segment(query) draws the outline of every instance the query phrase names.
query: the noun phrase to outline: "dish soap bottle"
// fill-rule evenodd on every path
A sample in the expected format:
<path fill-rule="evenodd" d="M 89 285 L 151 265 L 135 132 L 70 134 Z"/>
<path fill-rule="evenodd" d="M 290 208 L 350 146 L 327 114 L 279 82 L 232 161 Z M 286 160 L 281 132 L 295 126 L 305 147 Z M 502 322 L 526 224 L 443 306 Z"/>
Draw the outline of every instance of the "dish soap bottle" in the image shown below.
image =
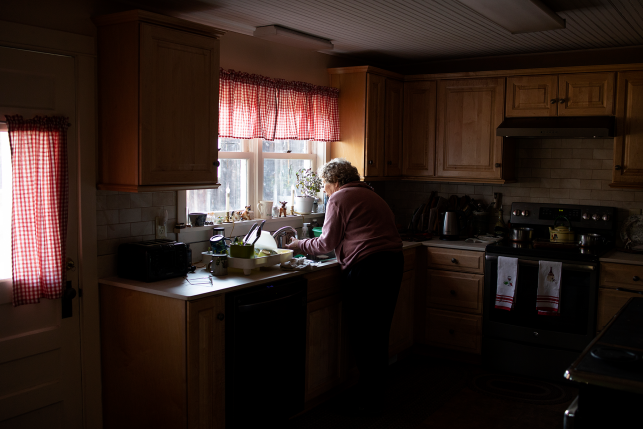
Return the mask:
<path fill-rule="evenodd" d="M 507 229 L 505 224 L 503 220 L 503 213 L 502 206 L 500 206 L 497 211 L 498 215 L 498 217 L 496 223 L 494 227 L 494 233 L 496 236 L 505 237 L 506 235 Z"/>

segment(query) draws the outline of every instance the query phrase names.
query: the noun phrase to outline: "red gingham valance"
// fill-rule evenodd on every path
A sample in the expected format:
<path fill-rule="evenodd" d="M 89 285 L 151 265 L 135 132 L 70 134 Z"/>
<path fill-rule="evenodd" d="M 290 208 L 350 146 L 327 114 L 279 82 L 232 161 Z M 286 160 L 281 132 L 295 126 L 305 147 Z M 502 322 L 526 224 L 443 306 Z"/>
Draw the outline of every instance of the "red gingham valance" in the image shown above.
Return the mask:
<path fill-rule="evenodd" d="M 340 139 L 339 126 L 338 103 L 339 90 L 335 88 L 318 86 L 307 83 L 268 78 L 263 76 L 221 69 L 220 74 L 219 119 L 219 137 L 238 138 L 242 139 L 261 138 L 268 140 L 283 140 L 287 139 L 325 141 L 336 141 Z"/>
<path fill-rule="evenodd" d="M 37 117 L 31 120 L 24 120 L 20 115 L 6 116 L 11 149 L 12 169 L 12 258 L 13 306 L 40 302 L 40 298 L 55 299 L 61 298 L 65 281 L 65 266 L 68 211 L 68 183 L 67 138 L 68 119 L 63 117 Z"/>

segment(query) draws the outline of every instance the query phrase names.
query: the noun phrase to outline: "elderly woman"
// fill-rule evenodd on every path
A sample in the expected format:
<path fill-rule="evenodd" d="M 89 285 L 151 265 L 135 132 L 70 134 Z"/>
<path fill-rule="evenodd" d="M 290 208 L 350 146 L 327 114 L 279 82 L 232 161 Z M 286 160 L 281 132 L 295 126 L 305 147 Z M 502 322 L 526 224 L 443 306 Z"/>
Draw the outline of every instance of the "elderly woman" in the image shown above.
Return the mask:
<path fill-rule="evenodd" d="M 368 185 L 360 181 L 357 169 L 344 159 L 333 159 L 318 170 L 324 182 L 324 191 L 329 197 L 321 237 L 311 239 L 293 240 L 287 247 L 311 255 L 323 254 L 334 250 L 343 273 L 344 310 L 351 343 L 356 354 L 360 377 L 358 389 L 361 406 L 376 403 L 383 398 L 379 391 L 384 385 L 384 372 L 388 365 L 388 347 L 389 333 L 401 283 L 403 268 L 402 242 L 394 224 L 394 215 L 385 201 Z"/>

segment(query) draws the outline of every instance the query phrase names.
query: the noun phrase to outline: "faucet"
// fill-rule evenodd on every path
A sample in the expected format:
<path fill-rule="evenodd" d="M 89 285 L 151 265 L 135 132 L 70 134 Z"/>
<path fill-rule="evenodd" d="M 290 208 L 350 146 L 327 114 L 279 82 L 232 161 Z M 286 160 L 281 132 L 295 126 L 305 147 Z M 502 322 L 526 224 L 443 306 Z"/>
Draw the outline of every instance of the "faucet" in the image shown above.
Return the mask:
<path fill-rule="evenodd" d="M 285 248 L 285 245 L 289 243 L 292 238 L 297 238 L 297 231 L 293 227 L 289 226 L 284 226 L 273 233 L 272 237 L 274 238 L 277 244 L 278 248 Z"/>

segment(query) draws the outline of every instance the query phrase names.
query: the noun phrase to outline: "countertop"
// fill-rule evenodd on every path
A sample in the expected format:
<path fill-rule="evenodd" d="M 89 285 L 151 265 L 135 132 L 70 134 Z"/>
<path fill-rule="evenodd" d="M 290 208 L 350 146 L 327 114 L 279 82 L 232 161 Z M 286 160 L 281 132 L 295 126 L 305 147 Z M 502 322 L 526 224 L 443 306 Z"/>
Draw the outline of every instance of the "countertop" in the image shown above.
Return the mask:
<path fill-rule="evenodd" d="M 619 249 L 614 249 L 599 259 L 600 262 L 617 263 L 623 264 L 638 265 L 643 265 L 643 254 L 639 254 L 623 252 L 618 250 Z"/>
<path fill-rule="evenodd" d="M 229 292 L 242 288 L 254 286 L 301 275 L 338 266 L 338 262 L 327 262 L 309 270 L 285 271 L 276 265 L 255 270 L 249 275 L 245 275 L 240 271 L 229 269 L 228 275 L 220 277 L 213 277 L 205 270 L 203 263 L 197 263 L 196 273 L 188 273 L 187 277 L 180 277 L 149 283 L 117 277 L 100 278 L 99 283 L 162 296 L 184 300 L 192 300 Z M 403 242 L 403 250 L 419 247 L 424 243 L 408 242 Z M 212 283 L 210 283 L 210 277 L 212 277 Z"/>
<path fill-rule="evenodd" d="M 428 247 L 432 247 L 447 248 L 453 249 L 475 251 L 484 252 L 487 245 L 492 242 L 477 243 L 473 243 L 465 242 L 465 239 L 451 241 L 441 240 L 438 238 L 434 238 L 431 240 L 422 242 L 421 244 Z"/>

